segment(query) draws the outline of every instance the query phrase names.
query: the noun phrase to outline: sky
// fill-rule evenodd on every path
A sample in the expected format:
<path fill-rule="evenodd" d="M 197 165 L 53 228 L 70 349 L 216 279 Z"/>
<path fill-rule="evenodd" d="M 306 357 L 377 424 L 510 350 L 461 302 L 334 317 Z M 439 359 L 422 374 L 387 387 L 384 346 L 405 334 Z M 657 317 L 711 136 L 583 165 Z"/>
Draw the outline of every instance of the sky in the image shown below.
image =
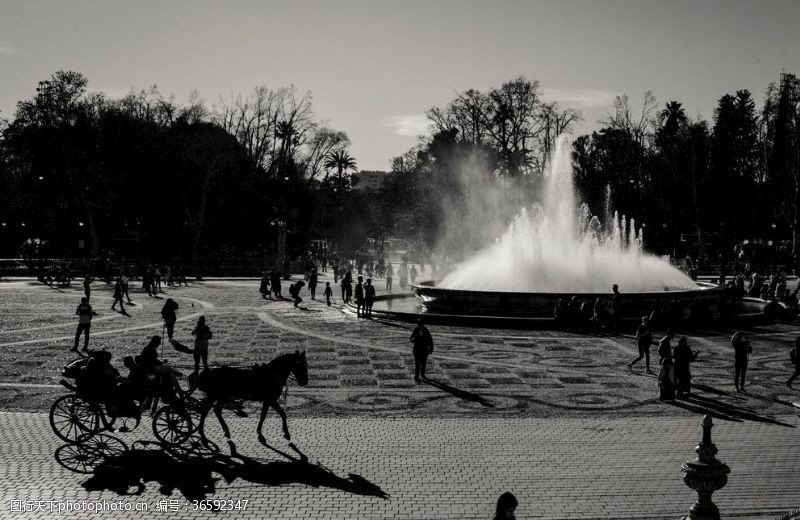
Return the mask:
<path fill-rule="evenodd" d="M 582 110 L 585 119 L 578 133 L 591 131 L 610 109 L 615 95 L 627 93 L 638 110 L 644 91 L 653 90 L 659 101 L 680 100 L 690 116 L 712 117 L 717 98 L 740 89 L 751 89 L 759 103 L 769 82 L 776 81 L 783 70 L 800 74 L 800 1 L 674 0 L 515 1 L 489 0 L 370 0 L 218 1 L 0 0 L 0 117 L 11 118 L 17 101 L 33 97 L 37 83 L 61 69 L 79 71 L 89 78 L 89 88 L 118 98 L 132 88 L 153 86 L 183 102 L 195 89 L 209 105 L 262 84 L 274 88 L 293 84 L 301 91 L 311 90 L 317 115 L 350 136 L 351 149 L 360 169 L 388 170 L 391 158 L 408 150 L 425 130 L 424 112 L 434 106 L 442 106 L 466 88 L 487 89 L 519 76 L 538 81 L 546 98 Z"/>

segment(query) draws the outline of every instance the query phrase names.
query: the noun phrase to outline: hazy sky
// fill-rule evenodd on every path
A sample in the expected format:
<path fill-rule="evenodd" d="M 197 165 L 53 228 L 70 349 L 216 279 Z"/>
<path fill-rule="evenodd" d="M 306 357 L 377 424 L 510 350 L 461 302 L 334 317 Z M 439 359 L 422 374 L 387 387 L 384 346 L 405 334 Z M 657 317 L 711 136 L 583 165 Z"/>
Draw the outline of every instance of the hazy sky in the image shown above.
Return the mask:
<path fill-rule="evenodd" d="M 783 69 L 800 74 L 800 0 L 772 1 L 563 1 L 434 0 L 420 1 L 341 0 L 303 1 L 77 1 L 0 0 L 0 117 L 11 117 L 17 100 L 32 97 L 37 83 L 61 68 L 82 72 L 88 77 L 90 90 L 101 90 L 118 97 L 130 88 L 154 85 L 184 101 L 193 88 L 209 103 L 264 83 L 273 88 L 294 83 L 300 90 L 312 90 L 316 113 L 350 136 L 353 155 L 362 169 L 388 169 L 390 159 L 413 146 L 425 109 L 446 103 L 459 89 L 492 87 L 519 75 L 538 80 L 547 96 L 583 110 L 588 131 L 608 111 L 614 95 L 627 92 L 638 104 L 644 90 L 653 89 L 660 102 L 675 99 L 684 103 L 688 114 L 711 117 L 716 100 L 723 94 L 747 87 L 761 100 L 765 88 Z"/>

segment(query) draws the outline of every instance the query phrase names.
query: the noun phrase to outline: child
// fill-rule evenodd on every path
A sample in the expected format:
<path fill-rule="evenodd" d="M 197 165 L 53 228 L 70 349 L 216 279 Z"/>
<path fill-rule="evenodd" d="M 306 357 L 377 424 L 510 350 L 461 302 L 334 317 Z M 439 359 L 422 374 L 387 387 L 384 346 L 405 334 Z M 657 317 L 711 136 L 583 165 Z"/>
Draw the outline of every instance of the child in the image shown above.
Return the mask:
<path fill-rule="evenodd" d="M 667 357 L 662 358 L 660 372 L 658 377 L 659 385 L 659 397 L 660 401 L 675 401 L 675 381 L 674 366 L 671 358 Z"/>
<path fill-rule="evenodd" d="M 326 286 L 324 291 L 324 295 L 326 299 L 328 307 L 329 306 L 331 306 L 331 302 L 330 299 L 332 295 L 332 290 L 330 286 L 330 282 L 326 282 Z"/>

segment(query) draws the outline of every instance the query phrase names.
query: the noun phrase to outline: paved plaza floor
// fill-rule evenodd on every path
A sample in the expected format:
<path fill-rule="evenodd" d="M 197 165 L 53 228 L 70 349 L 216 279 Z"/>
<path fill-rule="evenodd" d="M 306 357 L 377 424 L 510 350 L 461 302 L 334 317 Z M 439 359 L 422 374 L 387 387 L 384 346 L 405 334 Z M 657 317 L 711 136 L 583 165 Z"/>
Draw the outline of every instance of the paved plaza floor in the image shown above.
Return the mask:
<path fill-rule="evenodd" d="M 713 495 L 725 518 L 771 518 L 800 507 L 800 463 L 797 407 L 800 393 L 785 386 L 790 369 L 787 351 L 799 331 L 794 325 L 778 324 L 748 330 L 753 345 L 747 394 L 735 393 L 732 381 L 733 355 L 727 329 L 687 333 L 691 347 L 702 351 L 693 368 L 695 396 L 675 404 L 659 403 L 656 377 L 645 373 L 643 363 L 630 372 L 625 364 L 637 354 L 632 336 L 600 336 L 544 331 L 431 327 L 436 349 L 429 363 L 430 382 L 414 385 L 409 324 L 362 320 L 340 311 L 338 294 L 331 308 L 303 293 L 302 310 L 287 301 L 262 300 L 256 280 L 212 280 L 164 290 L 179 303 L 176 339 L 189 344 L 196 317 L 205 314 L 213 331 L 210 352 L 211 363 L 246 366 L 298 349 L 308 352 L 309 386 L 289 388 L 286 405 L 296 451 L 282 438 L 277 414 L 268 415 L 264 433 L 272 449 L 259 444 L 254 433 L 258 410 L 250 403 L 248 419 L 230 415 L 236 457 L 212 418 L 209 431 L 221 452 L 206 461 L 182 462 L 141 441 L 153 440 L 147 416 L 133 433 L 114 434 L 137 455 L 119 462 L 123 483 L 71 472 L 58 464 L 54 454 L 62 444 L 50 429 L 46 413 L 55 398 L 67 392 L 57 384 L 72 341 L 82 287 L 48 288 L 32 281 L 0 281 L 0 409 L 0 518 L 84 518 L 87 512 L 15 511 L 22 506 L 49 509 L 65 501 L 104 500 L 149 507 L 149 513 L 115 511 L 102 516 L 126 518 L 180 518 L 222 514 L 245 518 L 490 518 L 498 494 L 509 489 L 521 500 L 517 518 L 675 518 L 687 512 L 695 497 L 682 481 L 681 464 L 692 456 L 701 435 L 700 420 L 705 413 L 714 417 L 713 437 L 731 473 L 727 487 Z M 163 333 L 159 312 L 163 301 L 132 290 L 128 316 L 111 311 L 110 287 L 96 281 L 91 302 L 99 314 L 92 326 L 91 348 L 108 348 L 120 368 L 123 355 L 139 353 L 151 335 Z M 246 508 L 228 513 L 192 511 L 192 500 L 247 501 Z M 192 369 L 190 357 L 165 347 L 161 355 L 186 373 Z"/>

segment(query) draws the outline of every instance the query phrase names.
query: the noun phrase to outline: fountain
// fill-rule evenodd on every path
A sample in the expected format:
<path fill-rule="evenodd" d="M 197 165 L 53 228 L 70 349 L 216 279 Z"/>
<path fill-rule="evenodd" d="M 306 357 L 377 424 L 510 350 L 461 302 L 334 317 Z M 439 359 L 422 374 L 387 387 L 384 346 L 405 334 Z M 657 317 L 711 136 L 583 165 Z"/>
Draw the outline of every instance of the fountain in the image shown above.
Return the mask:
<path fill-rule="evenodd" d="M 696 301 L 713 308 L 722 294 L 717 285 L 697 283 L 665 261 L 642 250 L 643 234 L 634 221 L 616 213 L 605 216 L 605 222 L 590 214 L 587 205 L 579 206 L 574 192 L 570 142 L 562 135 L 557 142 L 546 177 L 542 202 L 522 210 L 503 235 L 496 242 L 465 261 L 438 283 L 431 281 L 413 285 L 412 289 L 424 311 L 431 313 L 522 317 L 551 317 L 556 300 L 576 295 L 580 301 L 593 301 L 598 297 L 610 297 L 612 285 L 618 284 L 628 317 L 638 317 L 669 302 L 685 308 Z"/>

